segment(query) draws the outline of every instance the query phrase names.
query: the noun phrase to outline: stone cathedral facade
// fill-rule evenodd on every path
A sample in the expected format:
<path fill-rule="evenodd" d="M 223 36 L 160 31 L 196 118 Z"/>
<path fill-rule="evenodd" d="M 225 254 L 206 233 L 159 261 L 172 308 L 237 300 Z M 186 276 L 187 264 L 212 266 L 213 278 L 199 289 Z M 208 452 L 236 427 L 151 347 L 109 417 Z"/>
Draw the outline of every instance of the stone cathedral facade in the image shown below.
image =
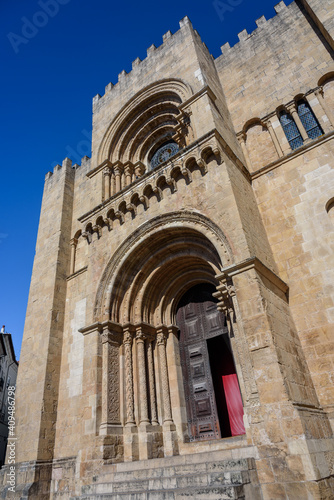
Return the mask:
<path fill-rule="evenodd" d="M 150 46 L 146 60 L 135 60 L 131 73 L 120 72 L 119 81 L 93 100 L 92 156 L 75 165 L 67 158 L 46 177 L 17 386 L 16 498 L 172 500 L 181 499 L 333 499 L 334 454 L 334 283 L 333 260 L 334 212 L 334 0 L 297 0 L 288 6 L 280 2 L 272 19 L 260 18 L 252 35 L 243 30 L 235 47 L 224 45 L 220 57 L 214 59 L 187 17 L 182 20 L 177 33 L 165 33 L 161 47 Z M 12 498 L 7 482 L 8 466 L 2 470 L 2 498 Z"/>

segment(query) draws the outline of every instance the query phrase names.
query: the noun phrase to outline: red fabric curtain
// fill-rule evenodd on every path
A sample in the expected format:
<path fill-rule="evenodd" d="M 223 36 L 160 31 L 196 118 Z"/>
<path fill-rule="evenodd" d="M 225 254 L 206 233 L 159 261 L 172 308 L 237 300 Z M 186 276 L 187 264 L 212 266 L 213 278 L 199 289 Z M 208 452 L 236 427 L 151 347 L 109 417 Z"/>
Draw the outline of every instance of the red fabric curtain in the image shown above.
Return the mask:
<path fill-rule="evenodd" d="M 237 376 L 235 373 L 230 375 L 222 376 L 224 389 L 228 412 L 231 431 L 232 436 L 235 436 L 245 434 L 245 430 L 243 420 L 243 407 Z"/>

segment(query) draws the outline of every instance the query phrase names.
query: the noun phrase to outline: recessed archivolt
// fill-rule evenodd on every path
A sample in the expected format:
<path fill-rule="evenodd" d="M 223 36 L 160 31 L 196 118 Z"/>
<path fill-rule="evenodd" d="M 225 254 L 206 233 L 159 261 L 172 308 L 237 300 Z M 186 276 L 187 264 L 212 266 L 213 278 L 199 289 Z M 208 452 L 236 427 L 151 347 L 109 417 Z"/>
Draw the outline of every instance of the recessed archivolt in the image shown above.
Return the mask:
<path fill-rule="evenodd" d="M 180 112 L 178 106 L 192 95 L 192 91 L 190 87 L 180 80 L 163 80 L 148 87 L 136 95 L 115 117 L 104 136 L 99 149 L 98 158 L 98 163 L 101 164 L 104 160 L 108 159 L 113 162 L 118 160 L 125 161 L 132 161 L 134 156 L 134 144 L 141 145 L 139 138 L 141 131 L 146 129 L 153 130 L 156 126 L 154 121 L 163 116 L 166 123 L 177 123 L 175 118 Z"/>
<path fill-rule="evenodd" d="M 173 305 L 178 294 L 183 292 L 193 284 L 204 282 L 215 283 L 215 276 L 222 267 L 233 263 L 233 254 L 228 241 L 222 230 L 203 215 L 195 212 L 182 211 L 168 214 L 151 220 L 135 231 L 121 246 L 115 253 L 106 267 L 98 289 L 95 304 L 95 321 L 110 320 L 122 323 L 132 322 L 137 323 L 144 321 L 153 324 L 170 323 L 173 318 Z"/>

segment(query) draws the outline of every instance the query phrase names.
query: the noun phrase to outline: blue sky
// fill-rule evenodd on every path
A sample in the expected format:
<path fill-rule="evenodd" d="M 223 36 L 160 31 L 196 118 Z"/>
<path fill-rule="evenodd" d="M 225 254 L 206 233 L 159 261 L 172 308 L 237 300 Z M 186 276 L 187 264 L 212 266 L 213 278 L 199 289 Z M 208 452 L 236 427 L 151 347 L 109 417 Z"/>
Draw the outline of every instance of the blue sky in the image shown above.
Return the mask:
<path fill-rule="evenodd" d="M 0 0 L 0 67 L 1 107 L 0 134 L 2 147 L 1 168 L 0 264 L 1 268 L 0 307 L 0 326 L 5 324 L 8 332 L 12 333 L 17 359 L 20 352 L 35 246 L 43 187 L 45 174 L 68 155 L 75 162 L 89 152 L 89 135 L 91 131 L 92 99 L 97 93 L 104 94 L 104 88 L 110 81 L 116 83 L 120 72 L 124 69 L 130 72 L 132 63 L 137 57 L 145 59 L 147 48 L 154 43 L 158 47 L 162 42 L 162 35 L 168 31 L 177 32 L 180 19 L 187 15 L 215 57 L 219 56 L 221 46 L 228 41 L 233 46 L 238 40 L 237 34 L 246 28 L 250 34 L 256 27 L 255 20 L 264 15 L 268 19 L 275 15 L 274 7 L 280 0 L 218 0 L 217 7 L 212 0 L 171 0 L 165 3 L 151 0 L 119 2 L 99 0 Z"/>

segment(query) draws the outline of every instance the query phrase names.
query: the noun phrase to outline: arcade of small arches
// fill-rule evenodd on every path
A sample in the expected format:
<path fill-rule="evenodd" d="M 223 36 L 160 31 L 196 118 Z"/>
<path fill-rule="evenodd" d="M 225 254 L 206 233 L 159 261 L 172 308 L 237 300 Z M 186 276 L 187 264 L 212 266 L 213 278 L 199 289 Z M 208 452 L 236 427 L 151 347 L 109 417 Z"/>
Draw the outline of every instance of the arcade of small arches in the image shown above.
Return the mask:
<path fill-rule="evenodd" d="M 101 238 L 104 230 L 112 231 L 115 224 L 125 224 L 128 214 L 131 220 L 136 217 L 140 204 L 145 211 L 149 210 L 151 199 L 161 201 L 165 195 L 171 195 L 177 191 L 177 184 L 182 179 L 190 185 L 194 171 L 199 171 L 203 177 L 211 165 L 216 166 L 221 164 L 221 147 L 215 137 L 209 137 L 201 144 L 196 146 L 196 151 L 192 148 L 183 155 L 182 160 L 177 156 L 168 162 L 165 167 L 149 174 L 143 183 L 139 181 L 134 185 L 122 192 L 122 196 L 111 197 L 110 201 L 104 203 L 98 212 L 94 211 L 95 221 L 90 218 L 84 222 L 84 229 L 78 229 L 74 234 L 70 242 L 71 246 L 71 253 L 70 276 L 76 272 L 76 256 L 78 244 L 84 239 L 90 244 L 94 238 Z M 109 177 L 109 171 L 103 174 Z"/>
<path fill-rule="evenodd" d="M 263 118 L 255 117 L 247 121 L 237 136 L 243 151 L 247 167 L 251 173 L 271 163 L 279 160 L 299 147 L 324 134 L 334 131 L 334 115 L 333 111 L 334 101 L 334 76 L 332 72 L 322 77 L 315 88 L 303 94 L 299 94 L 289 103 L 278 106 L 275 111 Z M 309 118 L 300 115 L 301 105 L 308 112 Z M 321 115 L 327 116 L 327 121 L 320 126 Z M 307 123 L 311 121 L 314 126 L 312 130 L 308 130 Z M 319 104 L 317 109 L 315 106 L 316 100 Z M 288 143 L 283 145 L 286 138 Z M 294 134 L 290 134 L 293 127 Z"/>

